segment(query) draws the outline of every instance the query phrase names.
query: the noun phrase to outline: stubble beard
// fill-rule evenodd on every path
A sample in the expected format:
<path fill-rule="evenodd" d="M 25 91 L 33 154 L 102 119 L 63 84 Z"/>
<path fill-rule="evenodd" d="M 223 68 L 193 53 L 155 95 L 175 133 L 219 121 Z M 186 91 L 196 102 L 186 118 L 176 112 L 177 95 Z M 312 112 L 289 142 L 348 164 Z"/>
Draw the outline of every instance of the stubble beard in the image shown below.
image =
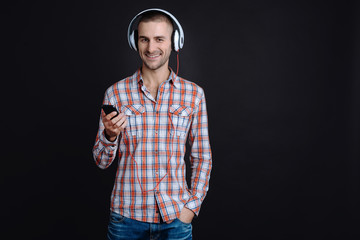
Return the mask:
<path fill-rule="evenodd" d="M 143 60 L 144 65 L 149 69 L 152 70 L 157 70 L 164 66 L 169 60 L 170 56 L 170 55 L 166 57 L 161 59 L 159 63 L 155 65 L 154 65 L 150 63 L 145 60 Z"/>

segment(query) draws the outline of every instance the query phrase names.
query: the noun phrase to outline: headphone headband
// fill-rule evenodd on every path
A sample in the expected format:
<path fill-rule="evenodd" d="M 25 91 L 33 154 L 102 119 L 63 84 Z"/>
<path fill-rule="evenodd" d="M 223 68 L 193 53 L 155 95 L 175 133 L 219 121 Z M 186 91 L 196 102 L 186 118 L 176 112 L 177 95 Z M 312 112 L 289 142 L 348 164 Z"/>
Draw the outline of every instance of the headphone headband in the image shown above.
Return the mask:
<path fill-rule="evenodd" d="M 136 50 L 137 52 L 137 39 L 135 39 L 135 31 L 137 31 L 134 26 L 137 19 L 141 17 L 144 13 L 153 11 L 158 12 L 160 12 L 166 15 L 172 20 L 174 29 L 172 40 L 172 44 L 173 48 L 174 51 L 178 51 L 183 48 L 184 42 L 184 33 L 182 28 L 180 24 L 176 18 L 170 13 L 162 9 L 156 8 L 150 8 L 152 9 L 147 9 L 137 14 L 131 21 L 128 27 L 127 37 L 130 48 Z"/>

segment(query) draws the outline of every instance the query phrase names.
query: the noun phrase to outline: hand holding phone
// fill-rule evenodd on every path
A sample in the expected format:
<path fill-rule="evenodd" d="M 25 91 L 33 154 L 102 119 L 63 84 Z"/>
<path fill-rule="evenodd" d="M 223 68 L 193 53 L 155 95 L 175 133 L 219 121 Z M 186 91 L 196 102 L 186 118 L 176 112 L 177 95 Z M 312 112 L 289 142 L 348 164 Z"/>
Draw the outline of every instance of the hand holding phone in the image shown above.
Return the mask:
<path fill-rule="evenodd" d="M 110 119 L 112 119 L 117 116 L 118 116 L 119 113 L 117 109 L 112 105 L 102 105 L 102 109 L 103 109 L 106 115 L 110 114 L 110 113 L 115 111 L 116 112 L 118 113 L 113 117 Z"/>
<path fill-rule="evenodd" d="M 115 141 L 120 132 L 124 130 L 127 124 L 127 117 L 123 113 L 119 113 L 119 111 L 112 105 L 103 105 L 102 108 L 104 113 L 102 113 L 102 119 L 105 129 L 105 134 L 106 138 L 110 141 Z M 112 114 L 112 117 L 107 115 Z M 116 112 L 116 115 L 113 113 Z"/>

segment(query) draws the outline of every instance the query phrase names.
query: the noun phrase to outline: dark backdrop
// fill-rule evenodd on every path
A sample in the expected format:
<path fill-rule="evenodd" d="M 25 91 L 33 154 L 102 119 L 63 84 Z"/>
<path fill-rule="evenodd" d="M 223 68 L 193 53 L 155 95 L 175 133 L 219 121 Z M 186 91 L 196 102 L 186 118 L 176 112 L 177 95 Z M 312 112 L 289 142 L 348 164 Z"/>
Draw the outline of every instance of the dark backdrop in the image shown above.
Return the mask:
<path fill-rule="evenodd" d="M 139 11 L 151 7 L 162 7 L 174 14 L 182 24 L 185 34 L 185 45 L 180 54 L 180 75 L 202 86 L 206 92 L 213 157 L 213 168 L 208 195 L 203 203 L 199 218 L 194 220 L 194 239 L 359 239 L 360 171 L 359 155 L 360 89 L 360 40 L 359 5 L 353 1 L 278 1 L 243 0 L 234 2 L 214 1 L 127 1 L 13 1 L 2 8 L 2 118 L 1 233 L 15 239 L 104 239 L 107 228 L 110 198 L 117 164 L 104 171 L 97 168 L 92 158 L 92 153 L 104 91 L 113 83 L 132 74 L 140 65 L 139 56 L 128 47 L 126 36 L 128 23 Z M 171 65 L 176 69 L 175 58 L 171 57 Z"/>

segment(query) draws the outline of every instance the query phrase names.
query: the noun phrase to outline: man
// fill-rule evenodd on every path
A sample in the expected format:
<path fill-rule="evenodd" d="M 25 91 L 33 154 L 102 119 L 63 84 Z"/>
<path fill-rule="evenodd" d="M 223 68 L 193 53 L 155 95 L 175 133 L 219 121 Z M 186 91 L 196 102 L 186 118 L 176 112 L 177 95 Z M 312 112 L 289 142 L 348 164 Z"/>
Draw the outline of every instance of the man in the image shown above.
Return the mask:
<path fill-rule="evenodd" d="M 101 112 L 99 127 L 93 151 L 94 158 L 98 166 L 103 169 L 107 168 L 118 154 L 119 162 L 111 198 L 111 212 L 108 233 L 108 239 L 192 239 L 192 228 L 191 223 L 194 216 L 199 214 L 201 204 L 207 192 L 212 162 L 208 131 L 208 125 L 205 98 L 202 88 L 191 82 L 178 77 L 169 67 L 169 58 L 172 50 L 179 51 L 183 43 L 183 35 L 181 26 L 172 14 L 160 9 L 148 9 L 137 15 L 130 24 L 128 34 L 130 46 L 138 51 L 142 61 L 142 67 L 133 75 L 114 84 L 106 91 L 103 104 L 116 106 L 120 113 L 114 111 L 106 115 L 104 111 Z M 185 174 L 186 169 L 184 158 L 187 138 L 191 147 L 190 161 L 191 165 L 191 189 L 187 186 Z M 131 31 L 134 20 L 138 20 L 137 30 Z"/>

